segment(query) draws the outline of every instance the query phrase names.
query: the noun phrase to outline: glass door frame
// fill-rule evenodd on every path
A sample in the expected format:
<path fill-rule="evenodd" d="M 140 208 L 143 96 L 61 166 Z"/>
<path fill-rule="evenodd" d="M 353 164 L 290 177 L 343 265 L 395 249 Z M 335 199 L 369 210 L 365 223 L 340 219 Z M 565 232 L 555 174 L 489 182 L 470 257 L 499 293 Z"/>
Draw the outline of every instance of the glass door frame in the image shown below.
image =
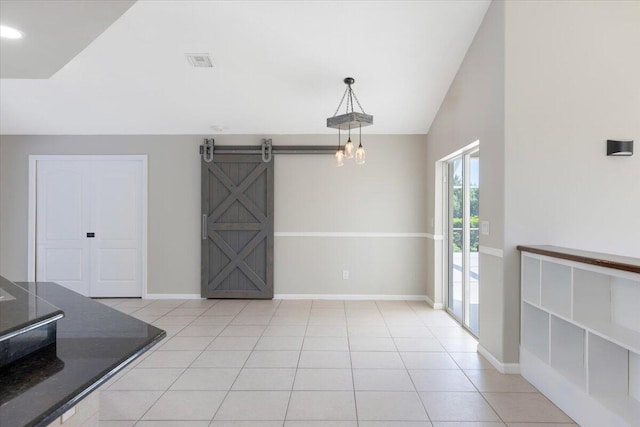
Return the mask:
<path fill-rule="evenodd" d="M 471 226 L 470 215 L 471 211 L 470 200 L 470 159 L 479 152 L 479 144 L 474 144 L 473 146 L 446 159 L 443 165 L 443 195 L 445 200 L 443 204 L 444 234 L 443 238 L 446 260 L 444 264 L 446 268 L 444 286 L 444 309 L 473 336 L 477 337 L 477 333 L 468 326 L 470 311 L 468 302 L 470 298 L 470 285 L 471 269 L 470 264 L 471 244 Z M 453 168 L 453 162 L 462 160 L 462 219 L 462 291 L 460 316 L 456 313 L 450 303 L 453 274 L 453 223 L 451 215 L 454 209 L 454 202 L 452 194 L 454 173 Z"/>

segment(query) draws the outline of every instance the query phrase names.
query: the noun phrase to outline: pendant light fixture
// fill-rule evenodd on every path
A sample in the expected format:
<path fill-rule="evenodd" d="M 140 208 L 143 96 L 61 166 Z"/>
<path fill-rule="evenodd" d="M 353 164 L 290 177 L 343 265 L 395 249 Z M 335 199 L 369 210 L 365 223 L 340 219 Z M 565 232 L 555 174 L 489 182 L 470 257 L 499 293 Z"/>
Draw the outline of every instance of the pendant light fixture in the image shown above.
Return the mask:
<path fill-rule="evenodd" d="M 338 151 L 337 149 L 335 156 L 336 164 L 337 167 L 341 167 L 344 166 L 344 153 L 342 149 L 341 150 L 340 131 L 339 129 L 338 147 Z"/>
<path fill-rule="evenodd" d="M 350 127 L 349 129 L 349 135 L 348 140 L 345 146 L 344 151 L 345 157 L 348 159 L 352 159 L 354 156 L 355 151 L 355 147 L 351 140 L 351 136 Z"/>
<path fill-rule="evenodd" d="M 345 158 L 350 159 L 355 158 L 356 164 L 361 165 L 365 163 L 365 151 L 362 145 L 362 138 L 361 127 L 373 124 L 373 116 L 365 113 L 352 88 L 355 81 L 352 77 L 348 77 L 343 80 L 347 87 L 335 112 L 332 117 L 327 118 L 327 127 L 338 129 L 339 133 L 339 139 L 338 150 L 336 153 L 336 162 L 337 166 L 343 166 Z M 343 150 L 340 149 L 340 129 L 348 130 L 348 140 Z M 359 129 L 359 145 L 357 149 L 351 140 L 351 129 L 356 127 Z M 344 102 L 346 98 L 346 110 L 345 114 L 337 115 Z M 361 112 L 354 111 L 354 99 L 358 106 Z"/>
<path fill-rule="evenodd" d="M 360 141 L 359 146 L 356 151 L 355 154 L 355 161 L 357 165 L 363 165 L 365 162 L 365 151 L 362 145 L 361 136 L 361 126 L 360 129 Z"/>

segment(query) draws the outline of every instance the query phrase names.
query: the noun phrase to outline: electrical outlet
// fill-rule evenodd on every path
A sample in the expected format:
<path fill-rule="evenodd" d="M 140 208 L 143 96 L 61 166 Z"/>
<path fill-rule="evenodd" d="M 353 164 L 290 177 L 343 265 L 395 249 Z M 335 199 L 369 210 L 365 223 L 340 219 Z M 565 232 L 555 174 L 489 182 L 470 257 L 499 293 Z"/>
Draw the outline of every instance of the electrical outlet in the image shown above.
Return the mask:
<path fill-rule="evenodd" d="M 348 280 L 349 278 L 349 271 L 347 270 L 343 270 L 342 275 L 342 279 L 344 280 Z"/>

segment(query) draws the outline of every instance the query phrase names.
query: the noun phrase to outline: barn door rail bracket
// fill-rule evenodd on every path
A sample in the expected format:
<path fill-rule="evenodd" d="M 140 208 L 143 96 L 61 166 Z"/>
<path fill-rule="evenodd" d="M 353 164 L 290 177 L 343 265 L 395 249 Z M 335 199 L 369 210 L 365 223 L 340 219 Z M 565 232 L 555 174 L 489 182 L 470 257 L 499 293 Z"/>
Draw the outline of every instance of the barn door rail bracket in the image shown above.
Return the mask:
<path fill-rule="evenodd" d="M 261 149 L 261 153 L 263 162 L 268 163 L 272 160 L 273 154 L 272 150 L 273 148 L 272 143 L 272 139 L 266 139 L 266 138 L 262 140 Z"/>
<path fill-rule="evenodd" d="M 211 139 L 204 139 L 205 143 L 200 146 L 200 153 L 205 161 L 208 163 L 212 161 L 214 155 L 229 154 L 257 154 L 262 156 L 264 162 L 268 162 L 272 161 L 273 155 L 281 155 L 285 154 L 298 155 L 334 155 L 337 148 L 335 145 L 273 145 L 272 139 L 264 138 L 260 145 L 255 146 L 247 145 L 214 145 L 214 141 L 212 137 Z"/>
<path fill-rule="evenodd" d="M 209 139 L 205 138 L 203 144 L 199 148 L 199 152 L 205 162 L 209 163 L 213 160 L 213 156 L 215 148 L 215 141 L 213 137 Z"/>

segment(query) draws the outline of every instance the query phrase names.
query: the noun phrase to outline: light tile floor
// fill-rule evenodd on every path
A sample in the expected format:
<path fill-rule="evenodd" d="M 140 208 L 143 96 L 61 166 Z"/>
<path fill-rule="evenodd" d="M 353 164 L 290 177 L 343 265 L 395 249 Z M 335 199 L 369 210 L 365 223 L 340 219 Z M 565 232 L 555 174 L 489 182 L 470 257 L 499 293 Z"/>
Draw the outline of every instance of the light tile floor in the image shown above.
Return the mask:
<path fill-rule="evenodd" d="M 100 302 L 166 330 L 168 337 L 108 382 L 100 391 L 100 426 L 269 427 L 427 427 L 511 427 L 576 426 L 568 417 L 519 375 L 502 375 L 475 351 L 476 341 L 444 312 L 430 309 L 423 301 L 314 301 L 175 300 L 105 299 Z"/>

